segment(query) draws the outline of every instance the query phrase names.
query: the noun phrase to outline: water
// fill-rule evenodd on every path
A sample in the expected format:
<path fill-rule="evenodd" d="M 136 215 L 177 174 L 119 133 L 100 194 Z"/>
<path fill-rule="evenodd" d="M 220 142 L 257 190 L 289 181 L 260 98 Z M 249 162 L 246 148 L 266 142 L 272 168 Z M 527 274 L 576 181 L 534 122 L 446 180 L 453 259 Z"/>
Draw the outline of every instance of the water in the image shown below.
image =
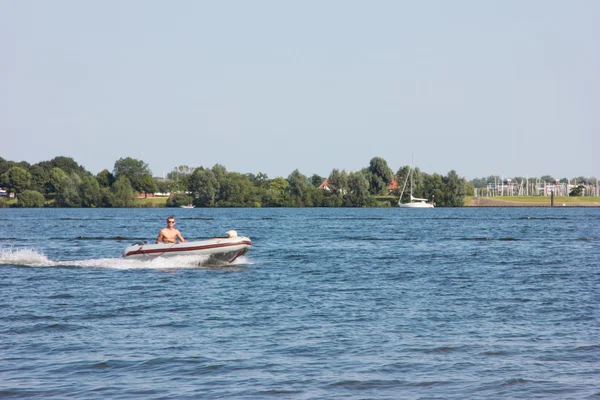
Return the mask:
<path fill-rule="evenodd" d="M 600 397 L 600 272 L 600 208 L 474 208 L 422 210 L 380 209 L 64 209 L 0 210 L 0 398 L 81 399 L 265 399 L 479 399 L 502 398 L 547 399 L 579 399 Z M 140 262 L 120 259 L 123 249 L 135 240 L 153 240 L 171 212 L 177 217 L 177 226 L 188 240 L 221 235 L 230 228 L 252 238 L 254 247 L 233 266 L 206 267 L 201 259 Z"/>

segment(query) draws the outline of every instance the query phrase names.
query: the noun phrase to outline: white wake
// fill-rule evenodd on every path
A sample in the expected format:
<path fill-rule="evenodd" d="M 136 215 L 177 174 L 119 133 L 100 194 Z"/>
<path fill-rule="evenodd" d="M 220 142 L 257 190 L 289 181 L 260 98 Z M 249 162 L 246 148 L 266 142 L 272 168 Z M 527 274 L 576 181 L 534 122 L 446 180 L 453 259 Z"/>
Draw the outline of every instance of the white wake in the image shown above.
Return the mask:
<path fill-rule="evenodd" d="M 240 257 L 230 264 L 222 265 L 209 264 L 209 256 L 179 256 L 164 258 L 158 258 L 147 261 L 133 260 L 121 258 L 108 258 L 77 260 L 50 260 L 46 255 L 39 251 L 34 249 L 15 249 L 9 248 L 7 249 L 0 249 L 0 265 L 12 265 L 32 267 L 67 267 L 90 268 L 101 268 L 127 270 L 138 269 L 178 269 L 208 267 L 236 267 L 249 264 L 249 260 L 245 257 Z"/>

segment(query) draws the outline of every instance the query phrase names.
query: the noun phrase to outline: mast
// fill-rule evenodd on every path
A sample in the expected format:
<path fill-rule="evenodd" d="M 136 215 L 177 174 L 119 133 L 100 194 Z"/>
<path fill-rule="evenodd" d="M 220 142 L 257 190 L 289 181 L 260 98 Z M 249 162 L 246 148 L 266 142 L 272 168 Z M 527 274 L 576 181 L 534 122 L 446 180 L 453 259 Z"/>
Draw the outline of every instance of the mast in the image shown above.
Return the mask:
<path fill-rule="evenodd" d="M 402 204 L 402 197 L 406 187 L 408 180 L 408 176 L 405 180 L 400 196 L 398 203 L 399 205 Z M 408 175 L 411 176 L 412 168 L 412 164 L 409 168 L 409 170 Z M 412 195 L 412 179 L 411 181 L 411 197 Z"/>

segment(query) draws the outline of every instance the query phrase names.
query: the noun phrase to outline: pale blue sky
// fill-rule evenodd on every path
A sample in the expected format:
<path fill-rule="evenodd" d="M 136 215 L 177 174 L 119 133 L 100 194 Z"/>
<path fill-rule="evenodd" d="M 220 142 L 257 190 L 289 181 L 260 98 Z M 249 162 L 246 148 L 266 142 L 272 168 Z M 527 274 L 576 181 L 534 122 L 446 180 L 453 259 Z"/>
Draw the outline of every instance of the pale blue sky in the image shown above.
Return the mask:
<path fill-rule="evenodd" d="M 424 172 L 445 174 L 452 169 L 469 179 L 488 175 L 515 176 L 600 176 L 600 0 L 404 1 L 22 1 L 0 0 L 0 156 L 6 159 L 34 163 L 60 156 L 72 157 L 93 173 L 112 168 L 117 158 L 130 157 L 145 160 L 157 177 L 179 165 L 211 167 L 218 162 L 235 172 L 267 173 L 270 177 L 287 176 L 296 168 L 306 175 L 327 175 L 335 168 L 356 171 L 367 166 L 373 156 L 383 157 L 394 171 L 413 160 Z"/>

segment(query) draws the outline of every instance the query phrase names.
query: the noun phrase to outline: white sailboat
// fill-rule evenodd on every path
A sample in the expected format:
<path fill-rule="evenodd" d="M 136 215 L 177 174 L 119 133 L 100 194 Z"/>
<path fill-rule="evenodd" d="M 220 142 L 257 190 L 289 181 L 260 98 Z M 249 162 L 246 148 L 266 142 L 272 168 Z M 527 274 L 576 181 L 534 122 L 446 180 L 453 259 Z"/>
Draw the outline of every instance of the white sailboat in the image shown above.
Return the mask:
<path fill-rule="evenodd" d="M 404 183 L 404 185 L 398 202 L 398 206 L 402 208 L 434 208 L 434 204 L 426 199 L 420 198 L 415 198 L 413 195 L 413 169 L 411 164 L 407 178 Z M 410 202 L 402 203 L 402 199 L 404 191 L 408 181 L 410 177 Z"/>

